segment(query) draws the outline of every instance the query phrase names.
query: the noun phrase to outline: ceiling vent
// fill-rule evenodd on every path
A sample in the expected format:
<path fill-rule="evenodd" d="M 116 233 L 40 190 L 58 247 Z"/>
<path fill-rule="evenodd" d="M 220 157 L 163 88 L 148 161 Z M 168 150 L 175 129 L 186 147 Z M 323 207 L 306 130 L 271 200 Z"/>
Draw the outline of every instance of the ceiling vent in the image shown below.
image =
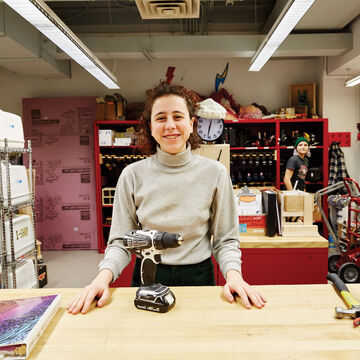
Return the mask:
<path fill-rule="evenodd" d="M 135 0 L 142 19 L 160 19 L 193 18 L 199 18 L 200 0 L 139 0 Z"/>

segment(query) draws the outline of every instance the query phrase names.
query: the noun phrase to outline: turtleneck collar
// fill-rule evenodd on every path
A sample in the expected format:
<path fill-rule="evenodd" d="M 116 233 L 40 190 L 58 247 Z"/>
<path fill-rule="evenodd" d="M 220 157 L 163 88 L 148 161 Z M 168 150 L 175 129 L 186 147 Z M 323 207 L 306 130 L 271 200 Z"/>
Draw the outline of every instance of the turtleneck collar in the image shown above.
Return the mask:
<path fill-rule="evenodd" d="M 187 146 L 186 150 L 180 153 L 176 154 L 172 154 L 165 152 L 158 146 L 157 149 L 156 157 L 160 164 L 165 165 L 163 166 L 176 167 L 185 165 L 192 160 L 192 153 L 190 147 L 191 146 Z"/>

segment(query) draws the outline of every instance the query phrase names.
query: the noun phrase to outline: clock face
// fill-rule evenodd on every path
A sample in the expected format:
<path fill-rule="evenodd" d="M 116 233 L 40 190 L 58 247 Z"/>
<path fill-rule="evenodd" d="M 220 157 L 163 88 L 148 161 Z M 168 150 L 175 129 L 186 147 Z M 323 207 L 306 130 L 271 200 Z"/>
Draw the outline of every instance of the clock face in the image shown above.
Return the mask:
<path fill-rule="evenodd" d="M 222 119 L 208 119 L 200 117 L 199 116 L 197 130 L 198 134 L 203 140 L 208 141 L 214 141 L 218 139 L 221 135 L 223 133 L 224 125 Z"/>

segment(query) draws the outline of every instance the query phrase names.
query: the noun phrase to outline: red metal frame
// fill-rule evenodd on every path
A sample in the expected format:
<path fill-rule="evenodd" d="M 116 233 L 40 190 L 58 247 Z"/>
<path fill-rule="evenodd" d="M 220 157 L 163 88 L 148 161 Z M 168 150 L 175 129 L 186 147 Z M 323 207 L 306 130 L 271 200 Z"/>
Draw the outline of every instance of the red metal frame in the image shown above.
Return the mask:
<path fill-rule="evenodd" d="M 357 194 L 355 195 L 353 194 L 349 184 L 355 184 L 358 194 L 360 193 L 360 189 L 359 184 L 355 181 L 349 178 L 344 178 L 344 184 L 348 192 L 350 198 L 350 202 L 348 206 L 348 219 L 347 230 L 348 242 L 350 245 L 350 235 L 357 239 L 356 241 L 360 241 L 360 210 L 356 206 L 360 207 L 360 198 Z M 355 215 L 355 224 L 352 223 L 352 216 L 353 212 Z M 356 233 L 351 230 L 354 226 Z"/>
<path fill-rule="evenodd" d="M 99 136 L 99 126 L 101 122 L 96 121 L 94 124 L 94 145 L 95 167 L 95 177 L 96 199 L 97 225 L 98 253 L 104 253 L 105 248 L 103 239 L 102 216 L 102 211 L 101 188 L 101 173 L 100 162 L 99 155 L 100 157 Z"/>
<path fill-rule="evenodd" d="M 344 185 L 348 193 L 347 197 L 351 199 L 348 205 L 347 237 L 346 249 L 340 256 L 339 254 L 335 266 L 339 274 L 343 281 L 347 281 L 346 280 L 340 270 L 343 265 L 350 263 L 354 264 L 354 265 L 358 272 L 360 272 L 360 212 L 359 208 L 360 204 L 360 198 L 358 194 L 360 194 L 360 188 L 358 183 L 352 179 L 348 178 L 343 178 Z M 350 185 L 350 184 L 354 185 L 357 191 L 354 195 Z M 355 220 L 352 222 L 353 214 L 355 215 Z M 354 227 L 354 231 L 350 230 Z M 353 279 L 355 282 L 355 277 Z"/>
<path fill-rule="evenodd" d="M 112 207 L 111 205 L 103 206 L 102 203 L 101 193 L 102 195 L 101 186 L 101 172 L 100 157 L 99 135 L 99 129 L 106 127 L 114 128 L 119 127 L 124 127 L 134 125 L 138 125 L 139 121 L 134 120 L 132 121 L 95 121 L 94 126 L 94 145 L 95 167 L 95 176 L 96 198 L 97 225 L 98 251 L 100 253 L 104 253 L 106 246 L 104 237 L 103 228 L 109 226 L 103 225 L 103 207 Z M 113 146 L 105 147 L 104 148 L 120 149 L 119 147 Z M 127 148 L 132 149 L 137 147 L 135 146 L 129 146 L 120 148 Z M 119 280 L 120 282 L 123 280 Z"/>

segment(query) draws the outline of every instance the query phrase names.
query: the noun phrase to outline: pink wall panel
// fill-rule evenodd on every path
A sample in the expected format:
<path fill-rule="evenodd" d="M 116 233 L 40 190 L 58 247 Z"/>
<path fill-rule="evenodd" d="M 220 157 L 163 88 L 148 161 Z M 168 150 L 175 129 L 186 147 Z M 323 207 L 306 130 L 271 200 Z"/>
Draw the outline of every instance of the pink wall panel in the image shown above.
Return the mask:
<path fill-rule="evenodd" d="M 36 170 L 35 193 L 36 223 L 37 237 L 42 243 L 42 250 L 64 250 L 97 249 L 95 178 L 94 172 L 93 127 L 96 111 L 96 104 L 95 97 L 71 97 L 67 98 L 35 98 L 23 99 L 23 121 L 25 138 L 32 140 L 33 154 L 33 166 Z"/>

